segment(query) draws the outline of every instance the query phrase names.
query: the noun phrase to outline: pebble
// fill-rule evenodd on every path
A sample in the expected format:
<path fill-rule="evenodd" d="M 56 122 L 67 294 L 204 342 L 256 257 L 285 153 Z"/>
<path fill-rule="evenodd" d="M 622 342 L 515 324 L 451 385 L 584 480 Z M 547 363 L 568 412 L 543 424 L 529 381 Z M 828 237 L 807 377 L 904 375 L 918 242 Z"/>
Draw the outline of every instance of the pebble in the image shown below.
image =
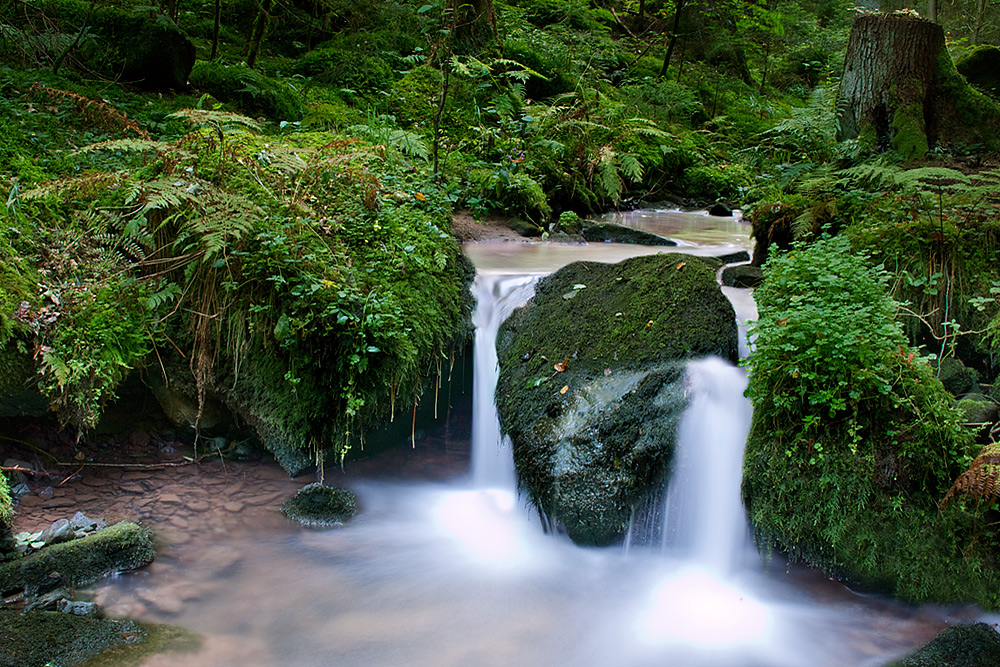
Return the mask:
<path fill-rule="evenodd" d="M 198 512 L 204 512 L 210 508 L 210 504 L 204 500 L 198 499 L 194 499 L 185 503 L 185 507 L 193 511 Z"/>
<path fill-rule="evenodd" d="M 243 502 L 237 501 L 227 501 L 223 506 L 226 510 L 233 513 L 237 513 L 242 511 L 245 506 Z"/>
<path fill-rule="evenodd" d="M 187 520 L 179 516 L 175 516 L 170 518 L 169 523 L 173 526 L 180 529 L 185 529 L 189 528 L 190 524 Z"/>
<path fill-rule="evenodd" d="M 102 487 L 108 485 L 109 481 L 105 478 L 101 477 L 87 476 L 89 477 L 84 477 L 81 481 L 82 484 L 86 486 L 97 487 Z"/>
<path fill-rule="evenodd" d="M 123 483 L 119 486 L 119 490 L 126 493 L 135 494 L 142 494 L 146 492 L 146 488 L 142 485 L 138 483 L 132 482 Z"/>
<path fill-rule="evenodd" d="M 181 504 L 182 502 L 181 498 L 177 494 L 168 492 L 166 493 L 160 493 L 157 500 L 162 503 L 168 503 Z"/>

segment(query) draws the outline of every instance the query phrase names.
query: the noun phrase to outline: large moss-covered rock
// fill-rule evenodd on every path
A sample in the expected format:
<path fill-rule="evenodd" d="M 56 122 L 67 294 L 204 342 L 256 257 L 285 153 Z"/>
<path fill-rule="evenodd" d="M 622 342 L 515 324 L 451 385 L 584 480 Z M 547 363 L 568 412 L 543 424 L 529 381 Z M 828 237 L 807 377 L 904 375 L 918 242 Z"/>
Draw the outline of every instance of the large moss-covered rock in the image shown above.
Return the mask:
<path fill-rule="evenodd" d="M 198 61 L 190 72 L 191 84 L 201 90 L 209 93 L 220 101 L 233 104 L 240 112 L 256 116 L 262 115 L 276 121 L 298 121 L 303 118 L 304 110 L 301 96 L 292 86 L 281 79 L 269 77 L 242 64 L 230 65 L 207 61 Z"/>
<path fill-rule="evenodd" d="M 596 224 L 585 227 L 582 231 L 583 238 L 589 242 L 603 242 L 660 246 L 677 246 L 675 241 L 645 231 L 614 224 Z"/>
<path fill-rule="evenodd" d="M 534 300 L 510 316 L 497 337 L 500 368 L 497 401 L 502 427 L 512 437 L 519 483 L 538 507 L 580 544 L 613 543 L 623 532 L 633 508 L 661 484 L 673 454 L 676 423 L 683 408 L 683 360 L 712 354 L 733 360 L 738 352 L 734 311 L 716 284 L 714 267 L 701 259 L 673 253 L 635 258 L 613 265 L 585 262 L 573 263 L 539 282 Z"/>
<path fill-rule="evenodd" d="M 1000 97 L 1000 48 L 993 45 L 982 44 L 976 47 L 964 58 L 956 63 L 956 70 L 964 76 L 967 81 L 982 92 L 994 98 Z"/>
<path fill-rule="evenodd" d="M 304 487 L 282 505 L 281 512 L 289 519 L 309 528 L 328 528 L 341 526 L 357 513 L 357 499 L 354 493 L 346 489 L 315 483 Z"/>
<path fill-rule="evenodd" d="M 59 585 L 76 587 L 88 584 L 110 574 L 139 568 L 153 562 L 155 552 L 149 531 L 134 523 L 121 522 L 92 535 L 68 542 L 52 545 L 12 562 L 0 564 L 0 594 L 23 589 L 33 595 Z"/>
<path fill-rule="evenodd" d="M 82 42 L 72 56 L 81 60 L 89 67 L 113 76 L 121 81 L 150 89 L 182 89 L 187 87 L 187 78 L 195 62 L 195 48 L 184 32 L 165 15 L 147 5 L 145 11 L 132 11 L 117 7 L 99 7 L 92 10 L 91 3 L 77 0 L 49 0 L 43 4 L 23 9 L 26 21 L 35 16 L 32 12 L 39 11 L 49 19 L 39 25 L 50 25 L 52 20 L 62 22 L 66 33 L 73 34 L 85 24 L 93 37 Z"/>

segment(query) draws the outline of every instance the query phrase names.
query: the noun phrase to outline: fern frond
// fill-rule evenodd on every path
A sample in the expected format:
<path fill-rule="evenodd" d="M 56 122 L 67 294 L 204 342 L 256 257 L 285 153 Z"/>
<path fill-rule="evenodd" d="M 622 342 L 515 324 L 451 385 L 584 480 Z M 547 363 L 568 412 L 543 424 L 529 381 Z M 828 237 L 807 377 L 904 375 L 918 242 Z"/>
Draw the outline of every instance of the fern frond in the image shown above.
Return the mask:
<path fill-rule="evenodd" d="M 138 139 L 127 138 L 99 142 L 85 146 L 77 150 L 76 153 L 81 154 L 99 151 L 114 151 L 127 152 L 134 151 L 141 152 L 146 151 L 161 152 L 167 148 L 163 143 L 157 141 L 146 139 Z"/>
<path fill-rule="evenodd" d="M 957 478 L 941 502 L 942 509 L 953 498 L 960 496 L 993 503 L 1000 499 L 1000 443 L 992 443 L 985 446 L 967 470 Z"/>
<path fill-rule="evenodd" d="M 181 119 L 195 125 L 215 127 L 228 127 L 241 126 L 256 132 L 262 131 L 262 125 L 251 118 L 235 113 L 215 110 L 195 109 L 183 109 L 168 115 L 168 117 Z"/>

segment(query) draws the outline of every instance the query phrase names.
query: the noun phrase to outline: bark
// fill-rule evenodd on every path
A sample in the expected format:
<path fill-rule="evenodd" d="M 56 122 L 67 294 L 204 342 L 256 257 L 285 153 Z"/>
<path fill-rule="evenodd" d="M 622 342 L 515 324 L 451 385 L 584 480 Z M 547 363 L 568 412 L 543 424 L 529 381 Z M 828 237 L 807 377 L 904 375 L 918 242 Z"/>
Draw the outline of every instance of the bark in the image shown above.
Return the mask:
<path fill-rule="evenodd" d="M 973 90 L 957 72 L 945 45 L 944 32 L 940 25 L 907 15 L 866 15 L 855 19 L 849 38 L 837 107 L 838 140 L 860 138 L 863 144 L 882 150 L 894 149 L 906 159 L 919 157 L 938 144 L 984 144 L 993 151 L 1000 141 L 1000 107 Z"/>
<path fill-rule="evenodd" d="M 838 139 L 861 138 L 873 141 L 881 149 L 895 148 L 907 158 L 925 153 L 935 140 L 933 110 L 937 59 L 944 47 L 944 33 L 940 26 L 923 20 L 901 15 L 869 15 L 859 17 L 853 24 L 846 53 L 838 106 Z"/>
<path fill-rule="evenodd" d="M 972 41 L 973 45 L 979 45 L 981 42 L 981 32 L 984 20 L 986 4 L 986 0 L 977 0 L 975 17 L 973 29 Z"/>
<path fill-rule="evenodd" d="M 247 47 L 247 56 L 246 63 L 248 68 L 253 69 L 257 58 L 270 17 L 270 12 L 273 4 L 273 0 L 260 0 L 258 12 L 253 25 L 251 35 Z"/>
<path fill-rule="evenodd" d="M 490 40 L 497 41 L 497 17 L 495 8 L 492 0 L 449 0 L 448 7 L 452 13 L 454 29 L 454 36 L 457 43 L 469 45 L 481 45 Z"/>
<path fill-rule="evenodd" d="M 221 20 L 221 0 L 215 0 L 213 23 L 212 44 L 211 49 L 210 60 L 214 61 L 216 58 L 218 50 Z"/>
<path fill-rule="evenodd" d="M 684 8 L 685 0 L 678 0 L 675 12 L 669 41 L 667 49 L 659 75 L 661 78 L 666 76 L 670 61 L 678 40 L 679 34 L 679 29 L 681 14 Z"/>
<path fill-rule="evenodd" d="M 927 19 L 928 20 L 935 23 L 937 22 L 937 0 L 928 0 Z"/>

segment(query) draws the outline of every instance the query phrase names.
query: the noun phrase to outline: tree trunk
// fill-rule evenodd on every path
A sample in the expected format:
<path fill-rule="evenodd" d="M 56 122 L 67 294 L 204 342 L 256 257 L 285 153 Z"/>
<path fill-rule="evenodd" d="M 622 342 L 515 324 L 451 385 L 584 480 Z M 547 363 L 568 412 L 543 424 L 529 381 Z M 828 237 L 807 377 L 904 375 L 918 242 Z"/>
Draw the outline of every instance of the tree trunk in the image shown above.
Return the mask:
<path fill-rule="evenodd" d="M 497 41 L 497 16 L 492 0 L 448 0 L 448 10 L 452 12 L 455 41 L 463 45 L 476 46 L 484 44 L 489 40 Z"/>
<path fill-rule="evenodd" d="M 945 44 L 943 29 L 937 24 L 907 15 L 866 15 L 855 19 L 849 38 L 837 107 L 838 140 L 860 139 L 864 145 L 883 150 L 893 149 L 906 159 L 918 158 L 939 143 L 985 144 L 991 150 L 1000 143 L 1000 107 L 972 89 L 956 71 Z"/>
<path fill-rule="evenodd" d="M 273 0 L 260 0 L 258 12 L 253 25 L 251 35 L 247 47 L 247 54 L 246 63 L 248 68 L 253 69 L 257 58 L 270 17 L 270 11 L 273 4 Z"/>
<path fill-rule="evenodd" d="M 972 41 L 973 45 L 979 45 L 981 42 L 981 32 L 984 20 L 986 4 L 986 0 L 977 0 L 975 18 L 973 28 Z"/>
<path fill-rule="evenodd" d="M 217 56 L 219 43 L 219 39 L 221 20 L 221 0 L 215 0 L 214 11 L 212 40 L 210 60 L 214 61 Z"/>
<path fill-rule="evenodd" d="M 685 4 L 686 0 L 677 0 L 677 4 L 675 12 L 669 41 L 667 49 L 659 75 L 661 78 L 666 76 L 670 61 L 678 39 L 681 14 Z"/>
<path fill-rule="evenodd" d="M 928 0 L 927 11 L 927 19 L 931 22 L 937 23 L 937 0 Z"/>

